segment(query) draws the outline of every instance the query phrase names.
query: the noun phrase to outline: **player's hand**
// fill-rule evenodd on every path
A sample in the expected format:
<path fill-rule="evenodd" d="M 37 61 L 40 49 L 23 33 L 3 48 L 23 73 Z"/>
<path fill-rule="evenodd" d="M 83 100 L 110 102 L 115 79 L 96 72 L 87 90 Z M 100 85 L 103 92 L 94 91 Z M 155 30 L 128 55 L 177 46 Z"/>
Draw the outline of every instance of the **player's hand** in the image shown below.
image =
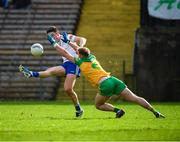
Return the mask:
<path fill-rule="evenodd" d="M 68 34 L 65 32 L 62 33 L 63 39 L 60 39 L 64 42 L 67 43 L 71 42 L 70 41 L 68 37 Z"/>
<path fill-rule="evenodd" d="M 50 43 L 50 44 L 54 46 L 56 43 L 55 39 L 51 36 L 49 35 L 47 35 L 47 39 Z"/>

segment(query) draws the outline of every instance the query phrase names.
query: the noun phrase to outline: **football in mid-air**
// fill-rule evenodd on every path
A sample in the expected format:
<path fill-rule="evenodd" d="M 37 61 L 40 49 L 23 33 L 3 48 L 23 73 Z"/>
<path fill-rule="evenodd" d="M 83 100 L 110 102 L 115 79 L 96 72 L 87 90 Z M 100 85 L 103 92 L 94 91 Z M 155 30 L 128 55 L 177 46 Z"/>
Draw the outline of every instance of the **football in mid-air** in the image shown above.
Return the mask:
<path fill-rule="evenodd" d="M 36 43 L 32 45 L 31 48 L 31 52 L 33 56 L 41 56 L 43 54 L 44 50 L 42 45 L 38 43 Z"/>

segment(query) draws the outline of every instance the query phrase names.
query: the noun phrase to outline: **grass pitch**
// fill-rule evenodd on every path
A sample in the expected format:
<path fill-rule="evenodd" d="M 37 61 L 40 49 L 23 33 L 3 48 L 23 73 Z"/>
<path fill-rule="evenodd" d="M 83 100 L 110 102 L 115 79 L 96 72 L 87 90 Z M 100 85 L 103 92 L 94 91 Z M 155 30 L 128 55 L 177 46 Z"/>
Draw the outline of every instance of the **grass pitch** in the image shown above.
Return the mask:
<path fill-rule="evenodd" d="M 42 140 L 47 141 L 51 140 L 58 141 L 63 141 L 67 140 L 74 141 L 110 141 L 133 140 L 139 141 L 142 140 L 169 140 L 173 140 L 180 141 L 180 103 L 159 103 L 153 104 L 156 108 L 166 115 L 166 119 L 157 119 L 149 112 L 139 106 L 125 103 L 121 103 L 115 106 L 121 106 L 126 112 L 125 116 L 119 119 L 115 119 L 115 114 L 110 112 L 104 112 L 96 110 L 93 104 L 82 104 L 82 106 L 85 111 L 84 117 L 82 119 L 78 119 L 74 118 L 74 108 L 71 103 L 53 102 L 0 102 L 0 141 L 16 141 L 20 140 L 27 141 L 31 141 L 35 140 L 38 141 Z"/>

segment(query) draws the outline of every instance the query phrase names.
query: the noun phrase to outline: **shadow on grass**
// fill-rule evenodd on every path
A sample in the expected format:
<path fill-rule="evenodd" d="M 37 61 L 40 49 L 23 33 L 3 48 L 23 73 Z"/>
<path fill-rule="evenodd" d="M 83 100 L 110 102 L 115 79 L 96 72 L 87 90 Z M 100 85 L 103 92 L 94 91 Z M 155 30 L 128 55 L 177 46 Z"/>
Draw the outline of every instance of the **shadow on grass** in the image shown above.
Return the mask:
<path fill-rule="evenodd" d="M 72 102 L 70 101 L 63 101 L 51 100 L 47 101 L 47 100 L 42 101 L 36 100 L 0 100 L 0 105 L 72 105 Z M 180 105 L 180 102 L 150 102 L 154 105 Z M 118 101 L 116 102 L 110 102 L 115 105 L 117 104 L 118 106 L 119 104 L 126 105 L 136 105 L 136 104 L 124 101 Z M 80 103 L 82 104 L 80 105 L 94 105 L 94 101 L 84 101 Z"/>
<path fill-rule="evenodd" d="M 101 117 L 96 118 L 98 117 L 94 118 L 88 118 L 90 117 L 86 118 L 88 117 L 76 118 L 67 118 L 53 117 L 49 116 L 44 118 L 47 118 L 45 119 L 56 120 L 105 120 L 112 119 L 116 119 L 118 118 L 110 117 L 106 117 L 100 118 Z M 119 119 L 120 119 L 120 118 L 119 117 Z"/>

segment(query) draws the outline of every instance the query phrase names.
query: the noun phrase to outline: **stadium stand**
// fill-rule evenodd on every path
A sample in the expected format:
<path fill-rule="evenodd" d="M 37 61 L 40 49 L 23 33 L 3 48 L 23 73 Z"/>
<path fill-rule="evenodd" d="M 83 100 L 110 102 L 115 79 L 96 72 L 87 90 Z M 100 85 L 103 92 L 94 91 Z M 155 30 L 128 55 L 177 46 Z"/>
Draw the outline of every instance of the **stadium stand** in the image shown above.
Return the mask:
<path fill-rule="evenodd" d="M 60 64 L 63 60 L 49 44 L 46 39 L 46 31 L 49 26 L 54 25 L 58 27 L 62 31 L 66 31 L 70 33 L 75 33 L 77 23 L 78 23 L 82 0 L 32 0 L 31 8 L 25 9 L 0 9 L 0 99 L 4 99 L 9 98 L 9 99 L 16 98 L 16 99 L 21 98 L 26 99 L 31 98 L 50 99 L 54 98 L 57 92 L 61 80 L 57 77 L 53 77 L 44 79 L 39 79 L 33 78 L 27 79 L 18 72 L 18 66 L 21 64 L 28 67 L 33 70 L 37 71 L 46 69 L 46 68 Z M 40 43 L 44 46 L 45 52 L 43 56 L 39 58 L 32 56 L 30 52 L 30 46 L 34 43 Z"/>
<path fill-rule="evenodd" d="M 133 82 L 129 78 L 132 78 L 131 73 L 132 73 L 132 69 L 134 41 L 134 34 L 136 29 L 139 25 L 139 13 L 140 9 L 139 4 L 139 0 L 86 0 L 83 5 L 82 12 L 79 25 L 77 31 L 77 35 L 83 36 L 87 38 L 87 46 L 91 49 L 92 53 L 96 55 L 101 64 L 106 70 L 111 72 L 111 74 L 123 80 L 123 62 L 125 62 L 124 70 L 127 76 L 128 73 L 128 78 L 127 83 L 132 90 L 134 88 L 129 85 Z M 75 89 L 78 94 L 80 99 L 93 99 L 97 92 L 97 89 L 92 87 L 82 76 L 77 81 Z"/>

